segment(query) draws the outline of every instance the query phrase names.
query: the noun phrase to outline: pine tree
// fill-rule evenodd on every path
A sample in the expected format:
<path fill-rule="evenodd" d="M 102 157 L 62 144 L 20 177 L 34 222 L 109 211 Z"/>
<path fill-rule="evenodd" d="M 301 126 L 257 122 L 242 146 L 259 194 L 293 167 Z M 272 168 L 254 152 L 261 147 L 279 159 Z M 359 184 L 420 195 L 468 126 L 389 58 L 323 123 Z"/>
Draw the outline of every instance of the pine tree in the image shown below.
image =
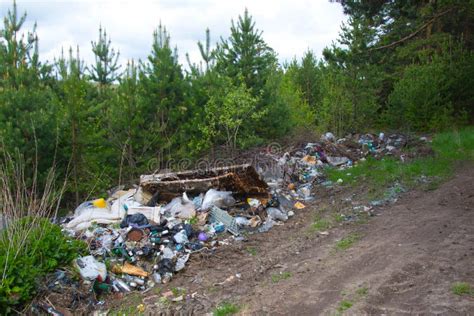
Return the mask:
<path fill-rule="evenodd" d="M 287 71 L 287 76 L 290 76 L 294 84 L 298 87 L 301 92 L 305 102 L 315 110 L 321 99 L 320 84 L 321 86 L 321 71 L 316 58 L 312 51 L 308 50 L 303 56 L 300 64 L 295 60 L 289 64 Z"/>
<path fill-rule="evenodd" d="M 24 32 L 23 26 L 27 16 L 18 14 L 17 2 L 13 2 L 13 6 L 4 19 L 3 27 L 0 32 L 0 153 L 7 152 L 11 154 L 17 151 L 24 156 L 26 165 L 37 159 L 37 165 L 40 182 L 52 165 L 53 158 L 50 154 L 55 152 L 55 141 L 57 137 L 56 118 L 56 108 L 50 104 L 53 97 L 50 79 L 50 65 L 44 65 L 39 61 L 38 48 L 38 40 L 35 24 L 31 31 Z"/>
<path fill-rule="evenodd" d="M 118 183 L 119 185 L 127 181 L 133 181 L 144 169 L 138 168 L 142 164 L 141 157 L 145 156 L 144 145 L 144 131 L 142 130 L 146 124 L 145 118 L 140 107 L 140 83 L 138 77 L 141 70 L 133 60 L 128 62 L 124 72 L 119 80 L 119 84 L 116 91 L 116 98 L 112 102 L 110 114 L 110 121 L 113 122 L 110 126 L 111 136 L 111 141 L 120 160 L 117 167 L 119 176 Z"/>
<path fill-rule="evenodd" d="M 206 38 L 205 47 L 199 40 L 198 45 L 198 46 L 201 56 L 205 63 L 206 67 L 206 71 L 210 71 L 209 70 L 212 65 L 212 62 L 214 58 L 213 53 L 213 52 L 210 47 L 211 44 L 210 31 L 208 27 L 206 30 Z"/>
<path fill-rule="evenodd" d="M 152 50 L 148 57 L 147 62 L 142 64 L 143 71 L 140 74 L 140 81 L 142 85 L 141 96 L 142 107 L 141 112 L 144 117 L 144 121 L 148 124 L 147 141 L 142 144 L 148 154 L 155 158 L 161 154 L 169 157 L 172 153 L 177 152 L 177 148 L 171 146 L 180 144 L 179 140 L 184 136 L 180 126 L 190 118 L 189 106 L 187 102 L 187 84 L 184 78 L 181 67 L 178 61 L 177 49 L 171 49 L 170 36 L 165 27 L 160 24 L 158 28 L 153 34 L 153 39 Z"/>
<path fill-rule="evenodd" d="M 249 119 L 242 127 L 243 133 L 248 135 L 246 147 L 259 142 L 266 138 L 275 138 L 283 135 L 288 131 L 289 121 L 284 119 L 288 116 L 288 106 L 278 97 L 282 73 L 278 71 L 278 66 L 275 52 L 267 45 L 262 36 L 262 32 L 255 27 L 255 22 L 246 8 L 243 16 L 239 16 L 237 23 L 231 22 L 231 33 L 228 39 L 221 39 L 216 49 L 216 63 L 215 70 L 220 76 L 232 78 L 234 87 L 239 87 L 243 83 L 251 95 L 258 100 L 256 112 L 265 111 L 266 115 L 260 116 L 258 120 Z M 251 129 L 253 133 L 247 133 L 244 129 Z"/>
<path fill-rule="evenodd" d="M 106 30 L 99 26 L 99 38 L 97 42 L 91 41 L 92 46 L 92 50 L 94 54 L 95 60 L 95 65 L 92 65 L 92 69 L 90 72 L 90 76 L 92 80 L 98 83 L 103 86 L 108 85 L 116 81 L 119 77 L 118 71 L 121 67 L 118 63 L 118 59 L 120 55 L 119 51 L 116 52 L 115 49 L 111 48 L 111 39 L 107 37 Z"/>
<path fill-rule="evenodd" d="M 254 21 L 246 9 L 243 16 L 239 16 L 237 23 L 231 22 L 231 33 L 229 38 L 225 40 L 221 38 L 221 41 L 217 48 L 216 55 L 216 63 L 217 71 L 231 78 L 242 78 L 247 88 L 252 90 L 255 97 L 264 89 L 267 78 L 274 69 L 277 62 L 276 56 L 273 50 L 265 42 L 262 37 L 263 32 L 256 29 Z M 239 82 L 234 83 L 239 84 Z"/>

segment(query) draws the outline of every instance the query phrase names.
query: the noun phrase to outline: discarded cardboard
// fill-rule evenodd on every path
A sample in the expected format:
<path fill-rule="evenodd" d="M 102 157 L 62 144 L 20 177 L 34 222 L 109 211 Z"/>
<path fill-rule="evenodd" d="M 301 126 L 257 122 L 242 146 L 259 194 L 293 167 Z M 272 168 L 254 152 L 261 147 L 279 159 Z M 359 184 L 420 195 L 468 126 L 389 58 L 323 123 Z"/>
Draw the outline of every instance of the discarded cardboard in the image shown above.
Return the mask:
<path fill-rule="evenodd" d="M 202 170 L 193 170 L 180 172 L 143 175 L 140 178 L 140 186 L 143 191 L 152 195 L 159 194 L 159 200 L 168 201 L 184 192 L 191 194 L 197 194 L 205 192 L 212 188 L 228 191 L 232 191 L 234 194 L 249 195 L 266 195 L 268 186 L 261 178 L 252 165 L 248 164 Z"/>

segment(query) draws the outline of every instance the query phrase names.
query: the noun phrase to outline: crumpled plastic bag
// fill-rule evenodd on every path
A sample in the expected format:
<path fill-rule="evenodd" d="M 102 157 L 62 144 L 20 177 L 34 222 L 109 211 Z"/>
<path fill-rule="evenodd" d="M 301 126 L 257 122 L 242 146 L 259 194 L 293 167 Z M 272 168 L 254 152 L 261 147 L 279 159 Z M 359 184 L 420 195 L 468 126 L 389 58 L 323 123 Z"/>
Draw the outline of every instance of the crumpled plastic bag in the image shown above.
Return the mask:
<path fill-rule="evenodd" d="M 136 213 L 131 215 L 127 215 L 123 220 L 120 225 L 121 228 L 125 228 L 129 226 L 144 226 L 149 224 L 148 220 L 146 216 L 140 213 Z"/>
<path fill-rule="evenodd" d="M 123 213 L 122 218 L 125 216 L 125 207 L 127 210 L 127 214 L 131 215 L 139 213 L 143 214 L 148 220 L 156 223 L 160 223 L 160 214 L 161 206 L 154 207 L 144 206 L 135 200 L 137 192 L 130 190 L 129 192 L 121 196 L 116 200 L 112 203 L 111 210 L 114 212 Z"/>
<path fill-rule="evenodd" d="M 66 226 L 67 229 L 72 229 L 77 231 L 87 229 L 94 222 L 101 224 L 109 224 L 113 223 L 120 222 L 125 213 L 124 211 L 115 212 L 107 208 L 101 208 L 91 207 L 93 208 L 88 208 L 81 211 L 80 215 L 71 220 Z"/>
<path fill-rule="evenodd" d="M 331 142 L 335 142 L 336 139 L 333 133 L 329 132 L 324 133 L 326 134 L 321 135 L 321 139 L 322 141 Z"/>
<path fill-rule="evenodd" d="M 220 191 L 213 189 L 211 189 L 206 192 L 201 208 L 204 212 L 205 211 L 209 210 L 212 206 L 215 206 L 219 208 L 227 208 L 234 205 L 236 202 L 232 195 L 232 192 L 228 191 Z"/>
<path fill-rule="evenodd" d="M 187 231 L 183 229 L 174 235 L 173 238 L 174 239 L 176 243 L 180 244 L 184 244 L 189 242 L 186 232 Z"/>
<path fill-rule="evenodd" d="M 178 258 L 178 259 L 175 266 L 175 271 L 177 272 L 185 268 L 186 263 L 191 255 L 187 254 L 183 256 Z"/>
<path fill-rule="evenodd" d="M 79 205 L 76 209 L 74 213 L 74 219 L 67 223 L 66 229 L 71 229 L 75 231 L 87 229 L 94 222 L 101 224 L 107 224 L 114 223 L 121 220 L 120 219 L 124 215 L 120 213 L 116 213 L 109 209 L 107 204 L 104 199 L 95 199 L 97 200 L 87 201 Z"/>
<path fill-rule="evenodd" d="M 88 211 L 88 210 L 97 208 L 98 209 L 103 209 L 107 208 L 107 204 L 105 200 L 102 198 L 94 200 L 88 201 L 82 203 L 76 208 L 74 212 L 74 216 L 77 217 Z"/>
<path fill-rule="evenodd" d="M 329 163 L 333 166 L 337 166 L 342 165 L 348 163 L 349 159 L 350 158 L 344 157 L 335 157 L 327 156 L 327 159 Z"/>
<path fill-rule="evenodd" d="M 98 281 L 105 281 L 107 275 L 107 271 L 106 266 L 104 263 L 97 261 L 94 257 L 90 255 L 90 256 L 81 257 L 76 259 L 75 262 L 76 265 L 82 278 L 89 281 L 93 281 L 99 278 L 101 279 Z"/>
<path fill-rule="evenodd" d="M 284 221 L 288 220 L 288 216 L 287 213 L 277 208 L 271 207 L 270 207 L 266 209 L 266 211 L 268 215 L 271 219 L 279 220 L 280 221 Z"/>
<path fill-rule="evenodd" d="M 235 217 L 235 220 L 238 226 L 242 227 L 243 226 L 250 226 L 250 220 L 244 217 Z"/>
<path fill-rule="evenodd" d="M 99 239 L 101 243 L 103 249 L 104 249 L 109 252 L 110 252 L 113 246 L 113 242 L 114 236 L 110 234 L 103 234 Z"/>
<path fill-rule="evenodd" d="M 186 193 L 183 193 L 183 196 L 174 198 L 174 199 L 161 209 L 161 213 L 167 213 L 169 212 L 171 216 L 183 219 L 188 219 L 192 218 L 196 215 L 196 211 L 194 203 L 187 197 Z"/>
<path fill-rule="evenodd" d="M 164 247 L 162 251 L 161 259 L 173 259 L 175 256 L 174 251 L 168 247 Z"/>
<path fill-rule="evenodd" d="M 272 218 L 267 218 L 263 225 L 258 228 L 258 232 L 261 233 L 267 232 L 274 226 L 275 222 Z"/>

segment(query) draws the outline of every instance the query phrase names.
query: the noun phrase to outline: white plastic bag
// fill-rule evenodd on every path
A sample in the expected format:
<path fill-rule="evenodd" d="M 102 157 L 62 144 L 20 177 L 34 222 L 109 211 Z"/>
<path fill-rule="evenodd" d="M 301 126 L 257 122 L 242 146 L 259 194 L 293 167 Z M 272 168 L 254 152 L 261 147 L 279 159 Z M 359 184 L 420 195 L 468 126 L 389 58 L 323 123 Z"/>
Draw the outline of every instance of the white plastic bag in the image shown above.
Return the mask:
<path fill-rule="evenodd" d="M 185 268 L 186 263 L 188 260 L 190 255 L 188 254 L 187 254 L 183 256 L 178 258 L 175 267 L 175 271 L 177 272 Z"/>
<path fill-rule="evenodd" d="M 105 281 L 107 274 L 107 270 L 105 264 L 96 260 L 93 256 L 85 256 L 87 257 L 82 257 L 75 260 L 76 265 L 82 278 L 89 281 L 95 281 L 99 276 L 102 281 Z"/>
<path fill-rule="evenodd" d="M 333 133 L 329 132 L 326 132 L 325 134 L 321 136 L 321 140 L 323 141 L 330 142 L 335 142 L 336 139 Z"/>
<path fill-rule="evenodd" d="M 121 196 L 113 202 L 111 208 L 112 212 L 117 213 L 123 214 L 122 217 L 123 218 L 125 214 L 125 207 L 127 210 L 127 214 L 132 215 L 138 213 L 143 214 L 148 220 L 156 223 L 160 223 L 160 212 L 161 208 L 160 206 L 152 207 L 148 206 L 144 206 L 136 200 L 138 192 L 131 190 L 125 194 Z"/>
<path fill-rule="evenodd" d="M 196 211 L 194 203 L 187 197 L 186 193 L 183 193 L 183 197 L 175 197 L 172 201 L 162 208 L 161 213 L 169 212 L 171 216 L 183 219 L 190 219 L 196 215 Z"/>
<path fill-rule="evenodd" d="M 84 202 L 77 207 L 74 212 L 74 216 L 77 217 L 88 211 L 92 209 L 105 209 L 107 208 L 107 204 L 105 200 L 101 198 L 99 199 Z"/>
<path fill-rule="evenodd" d="M 173 236 L 174 240 L 179 244 L 184 244 L 189 242 L 187 235 L 185 230 L 184 229 L 180 231 Z"/>
<path fill-rule="evenodd" d="M 235 217 L 235 220 L 238 226 L 240 227 L 245 226 L 249 226 L 250 224 L 250 220 L 244 217 Z"/>
<path fill-rule="evenodd" d="M 280 221 L 284 221 L 288 220 L 288 214 L 283 211 L 277 208 L 271 207 L 270 207 L 266 209 L 268 216 L 272 219 L 278 220 Z"/>
<path fill-rule="evenodd" d="M 234 205 L 236 202 L 234 198 L 232 196 L 232 192 L 226 191 L 219 191 L 214 189 L 210 189 L 205 194 L 201 209 L 205 211 L 209 210 L 212 206 L 215 206 L 219 208 L 227 208 Z"/>
<path fill-rule="evenodd" d="M 101 224 L 108 224 L 118 222 L 120 222 L 125 212 L 116 213 L 106 208 L 90 208 L 83 211 L 80 215 L 69 222 L 66 226 L 67 229 L 80 230 L 86 229 L 94 222 Z"/>

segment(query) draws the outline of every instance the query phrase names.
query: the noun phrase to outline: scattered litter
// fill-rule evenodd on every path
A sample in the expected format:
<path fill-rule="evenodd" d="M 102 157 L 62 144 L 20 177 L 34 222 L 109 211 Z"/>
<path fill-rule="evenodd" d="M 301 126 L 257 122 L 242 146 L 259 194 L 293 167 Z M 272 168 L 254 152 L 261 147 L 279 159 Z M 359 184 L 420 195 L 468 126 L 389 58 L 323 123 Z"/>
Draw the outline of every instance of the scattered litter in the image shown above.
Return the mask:
<path fill-rule="evenodd" d="M 178 259 L 176 263 L 175 270 L 177 272 L 185 268 L 185 265 L 186 263 L 189 259 L 189 254 L 188 254 L 184 256 L 183 256 Z"/>
<path fill-rule="evenodd" d="M 273 218 L 267 218 L 267 220 L 259 227 L 258 232 L 262 233 L 267 232 L 275 225 L 275 222 L 271 219 Z"/>
<path fill-rule="evenodd" d="M 321 140 L 328 142 L 335 142 L 335 136 L 330 132 L 328 132 L 326 133 L 321 136 Z"/>
<path fill-rule="evenodd" d="M 139 304 L 137 307 L 137 312 L 139 313 L 143 313 L 145 312 L 145 308 L 146 309 L 144 304 Z"/>
<path fill-rule="evenodd" d="M 232 275 L 228 277 L 224 280 L 224 281 L 212 284 L 215 286 L 219 286 L 229 283 L 233 282 L 236 278 L 236 276 Z"/>
<path fill-rule="evenodd" d="M 398 200 L 398 197 L 401 193 L 406 192 L 406 189 L 397 182 L 394 185 L 387 189 L 384 195 L 384 198 L 379 200 L 374 200 L 369 203 L 372 206 L 381 206 L 394 203 Z"/>
<path fill-rule="evenodd" d="M 126 215 L 126 216 L 123 220 L 120 225 L 121 228 L 125 228 L 129 226 L 134 226 L 138 227 L 148 225 L 148 220 L 144 215 L 140 213 L 135 213 L 137 214 L 130 215 Z"/>

